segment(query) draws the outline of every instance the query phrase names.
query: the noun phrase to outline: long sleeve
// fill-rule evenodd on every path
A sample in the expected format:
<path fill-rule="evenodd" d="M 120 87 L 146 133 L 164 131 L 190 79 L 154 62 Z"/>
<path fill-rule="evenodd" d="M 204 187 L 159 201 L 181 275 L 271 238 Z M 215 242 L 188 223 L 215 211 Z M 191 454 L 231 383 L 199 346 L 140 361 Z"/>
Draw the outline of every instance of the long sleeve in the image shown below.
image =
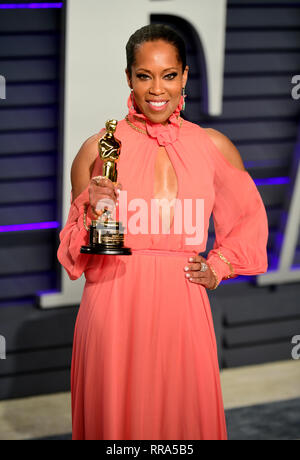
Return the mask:
<path fill-rule="evenodd" d="M 89 261 L 89 257 L 84 254 L 80 254 L 80 249 L 82 245 L 87 245 L 89 239 L 88 232 L 84 226 L 84 215 L 85 205 L 89 204 L 88 186 L 74 201 L 71 205 L 67 221 L 65 226 L 60 233 L 60 243 L 57 254 L 58 260 L 66 270 L 71 280 L 78 279 L 84 271 Z M 89 225 L 89 220 L 86 224 Z"/>
<path fill-rule="evenodd" d="M 267 249 L 268 233 L 268 222 L 265 208 L 260 194 L 253 180 L 247 171 L 241 170 L 235 167 L 216 149 L 211 146 L 216 160 L 215 179 L 215 200 L 213 210 L 213 218 L 216 236 L 212 250 L 208 253 L 207 262 L 215 269 L 219 280 L 236 277 L 238 275 L 256 275 L 266 272 L 268 267 Z"/>

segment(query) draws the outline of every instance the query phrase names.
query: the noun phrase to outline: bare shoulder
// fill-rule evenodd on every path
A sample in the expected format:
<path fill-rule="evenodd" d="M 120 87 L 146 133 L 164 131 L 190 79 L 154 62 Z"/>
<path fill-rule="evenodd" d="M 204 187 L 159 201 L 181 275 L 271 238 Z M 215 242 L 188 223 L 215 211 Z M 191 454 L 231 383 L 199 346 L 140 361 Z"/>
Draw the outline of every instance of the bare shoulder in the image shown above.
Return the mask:
<path fill-rule="evenodd" d="M 91 167 L 97 156 L 98 152 L 98 143 L 101 136 L 100 134 L 95 134 L 87 139 L 82 145 L 76 156 L 73 161 L 72 168 L 76 170 L 79 167 L 84 167 L 85 169 Z"/>
<path fill-rule="evenodd" d="M 86 188 L 90 180 L 94 165 L 98 155 L 98 144 L 99 140 L 103 134 L 98 133 L 93 135 L 84 142 L 81 147 L 73 161 L 71 171 L 71 176 L 72 190 L 73 200 Z"/>
<path fill-rule="evenodd" d="M 240 154 L 238 150 L 228 137 L 220 132 L 212 128 L 205 128 L 206 132 L 214 143 L 218 149 L 231 164 L 237 168 L 242 170 L 246 170 L 245 165 L 244 167 L 243 161 Z"/>

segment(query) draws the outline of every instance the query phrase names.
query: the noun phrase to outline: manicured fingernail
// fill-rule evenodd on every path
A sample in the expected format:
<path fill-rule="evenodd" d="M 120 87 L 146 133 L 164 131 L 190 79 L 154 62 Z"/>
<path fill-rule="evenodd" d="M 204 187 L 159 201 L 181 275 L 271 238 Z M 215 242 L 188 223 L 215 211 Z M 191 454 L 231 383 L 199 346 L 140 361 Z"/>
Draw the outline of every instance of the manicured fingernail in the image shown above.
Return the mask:
<path fill-rule="evenodd" d="M 189 278 L 192 276 L 190 274 L 186 274 L 186 277 Z"/>
<path fill-rule="evenodd" d="M 193 262 L 195 260 L 193 258 L 189 258 L 189 262 Z"/>
<path fill-rule="evenodd" d="M 189 267 L 187 266 L 183 269 L 186 271 L 190 270 L 189 269 Z"/>

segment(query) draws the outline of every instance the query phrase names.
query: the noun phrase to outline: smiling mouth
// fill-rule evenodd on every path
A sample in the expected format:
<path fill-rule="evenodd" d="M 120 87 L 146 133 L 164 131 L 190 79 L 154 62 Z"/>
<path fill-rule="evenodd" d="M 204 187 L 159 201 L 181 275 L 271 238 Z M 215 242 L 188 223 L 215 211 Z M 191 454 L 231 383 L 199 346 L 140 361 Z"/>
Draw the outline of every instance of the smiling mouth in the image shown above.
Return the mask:
<path fill-rule="evenodd" d="M 162 101 L 158 102 L 152 101 L 147 101 L 147 102 L 152 109 L 157 110 L 162 110 L 168 103 L 168 101 Z"/>

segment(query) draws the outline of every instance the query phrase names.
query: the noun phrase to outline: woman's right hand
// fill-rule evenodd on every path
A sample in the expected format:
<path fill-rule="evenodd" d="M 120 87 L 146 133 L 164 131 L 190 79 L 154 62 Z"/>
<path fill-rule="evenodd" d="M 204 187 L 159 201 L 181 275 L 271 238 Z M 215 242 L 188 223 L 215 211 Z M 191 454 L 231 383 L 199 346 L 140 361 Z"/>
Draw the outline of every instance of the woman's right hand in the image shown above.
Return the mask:
<path fill-rule="evenodd" d="M 89 186 L 89 195 L 91 207 L 94 214 L 100 217 L 106 209 L 112 213 L 116 205 L 118 197 L 118 190 L 123 189 L 120 183 L 115 184 L 109 179 L 102 176 L 98 176 L 91 179 Z"/>

